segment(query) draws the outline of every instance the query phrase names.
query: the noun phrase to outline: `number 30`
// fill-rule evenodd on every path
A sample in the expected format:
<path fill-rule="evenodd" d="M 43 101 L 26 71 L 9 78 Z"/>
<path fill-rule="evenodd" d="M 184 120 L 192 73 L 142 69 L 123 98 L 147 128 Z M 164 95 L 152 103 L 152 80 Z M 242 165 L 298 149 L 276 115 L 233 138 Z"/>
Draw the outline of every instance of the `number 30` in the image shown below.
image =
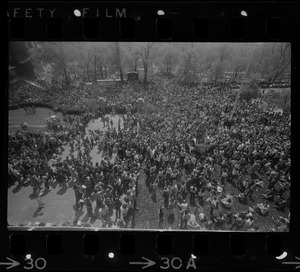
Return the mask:
<path fill-rule="evenodd" d="M 182 260 L 181 259 L 177 257 L 173 257 L 171 260 L 171 267 L 176 270 L 181 268 L 182 264 Z M 169 269 L 170 267 L 170 259 L 165 257 L 164 257 L 160 259 L 165 261 L 164 262 L 163 264 L 166 266 L 160 266 L 161 269 Z M 175 265 L 175 261 L 179 261 L 179 264 L 177 265 Z"/>
<path fill-rule="evenodd" d="M 43 258 L 37 258 L 34 263 L 32 258 L 30 258 L 25 260 L 29 263 L 26 264 L 31 266 L 24 266 L 24 269 L 30 270 L 34 268 L 35 267 L 40 270 L 42 270 L 46 267 L 47 263 L 45 259 Z M 43 262 L 43 265 L 40 266 L 38 262 L 41 261 Z"/>

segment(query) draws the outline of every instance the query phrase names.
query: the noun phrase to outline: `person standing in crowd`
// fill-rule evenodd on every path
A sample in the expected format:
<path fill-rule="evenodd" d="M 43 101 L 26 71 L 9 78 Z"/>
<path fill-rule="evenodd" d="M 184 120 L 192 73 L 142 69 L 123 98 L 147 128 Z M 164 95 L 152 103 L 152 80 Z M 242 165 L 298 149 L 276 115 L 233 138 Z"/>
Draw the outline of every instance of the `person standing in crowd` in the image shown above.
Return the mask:
<path fill-rule="evenodd" d="M 38 209 L 39 209 L 43 208 L 45 204 L 43 203 L 41 199 L 42 195 L 42 192 L 40 192 L 36 195 L 36 199 L 38 203 Z"/>
<path fill-rule="evenodd" d="M 164 199 L 164 207 L 167 208 L 168 206 L 169 198 L 169 194 L 170 190 L 165 186 L 163 190 L 162 195 Z"/>
<path fill-rule="evenodd" d="M 155 203 L 156 201 L 156 195 L 157 187 L 158 183 L 157 182 L 153 182 L 152 186 L 151 184 L 152 188 L 151 194 L 151 198 Z"/>
<path fill-rule="evenodd" d="M 73 187 L 75 195 L 75 204 L 74 206 L 76 211 L 78 209 L 80 198 L 81 200 L 82 195 L 79 190 L 79 187 L 75 184 L 74 183 Z"/>
<path fill-rule="evenodd" d="M 93 213 L 92 204 L 90 197 L 85 197 L 84 202 L 87 208 L 87 213 L 89 218 L 92 218 L 93 217 Z"/>
<path fill-rule="evenodd" d="M 164 218 L 164 206 L 162 202 L 161 204 L 158 211 L 159 219 L 158 227 L 159 229 L 163 228 Z"/>
<path fill-rule="evenodd" d="M 46 173 L 45 175 L 41 176 L 42 183 L 43 183 L 45 187 L 45 191 L 47 191 L 47 193 L 50 189 L 49 185 L 48 174 Z"/>
<path fill-rule="evenodd" d="M 190 218 L 190 214 L 188 210 L 184 210 L 184 208 L 181 212 L 181 221 L 180 228 L 183 229 L 187 229 L 187 224 Z"/>
<path fill-rule="evenodd" d="M 116 197 L 115 200 L 116 218 L 117 219 L 121 218 L 121 209 L 122 203 L 119 197 Z"/>

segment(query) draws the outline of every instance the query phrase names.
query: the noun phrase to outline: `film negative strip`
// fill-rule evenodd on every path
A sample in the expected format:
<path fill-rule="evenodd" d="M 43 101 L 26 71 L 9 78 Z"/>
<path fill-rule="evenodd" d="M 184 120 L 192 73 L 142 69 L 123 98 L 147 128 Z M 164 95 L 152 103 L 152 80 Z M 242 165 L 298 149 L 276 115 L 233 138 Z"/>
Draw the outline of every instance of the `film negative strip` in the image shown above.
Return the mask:
<path fill-rule="evenodd" d="M 291 88 L 295 98 L 299 81 L 299 50 L 300 2 L 253 3 L 249 2 L 162 2 L 134 1 L 68 2 L 8 1 L 5 19 L 8 34 L 7 61 L 3 65 L 7 75 L 3 85 L 3 131 L 0 210 L 0 270 L 57 270 L 140 271 L 187 270 L 191 271 L 214 270 L 234 271 L 238 270 L 283 271 L 300 269 L 298 181 L 295 170 L 297 151 L 297 136 L 293 139 L 295 156 L 291 156 L 291 125 Z"/>

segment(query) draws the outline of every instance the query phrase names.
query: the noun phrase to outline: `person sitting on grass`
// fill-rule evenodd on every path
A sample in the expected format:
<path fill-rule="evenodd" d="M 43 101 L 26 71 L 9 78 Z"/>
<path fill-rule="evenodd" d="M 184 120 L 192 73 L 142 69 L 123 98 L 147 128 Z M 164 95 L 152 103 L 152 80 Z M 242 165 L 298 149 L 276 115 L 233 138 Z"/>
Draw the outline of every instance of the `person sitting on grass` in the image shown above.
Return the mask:
<path fill-rule="evenodd" d="M 256 189 L 259 185 L 259 187 L 263 187 L 263 181 L 261 180 L 252 180 L 252 185 L 250 185 L 248 192 L 245 194 L 247 198 L 248 196 L 250 200 L 253 200 L 252 197 L 253 192 L 257 190 Z"/>
<path fill-rule="evenodd" d="M 239 195 L 238 193 L 238 199 L 240 203 L 247 204 L 247 198 L 245 194 L 244 193 L 240 193 Z"/>
<path fill-rule="evenodd" d="M 261 215 L 266 216 L 269 212 L 269 207 L 270 207 L 268 202 L 267 201 L 263 203 L 259 203 L 255 206 L 254 207 L 255 210 Z"/>
<path fill-rule="evenodd" d="M 223 214 L 220 213 L 218 217 L 213 218 L 214 226 L 214 228 L 215 230 L 224 229 L 225 219 L 223 215 Z"/>
<path fill-rule="evenodd" d="M 125 227 L 125 223 L 122 219 L 118 218 L 117 220 L 116 218 L 115 225 L 112 225 L 112 228 L 124 228 Z"/>
<path fill-rule="evenodd" d="M 227 212 L 229 213 L 225 213 L 223 216 L 225 220 L 226 223 L 231 224 L 231 223 L 233 219 L 233 217 L 232 212 Z"/>
<path fill-rule="evenodd" d="M 199 218 L 200 222 L 206 222 L 207 220 L 207 219 L 206 215 L 202 212 L 199 213 Z"/>
<path fill-rule="evenodd" d="M 245 224 L 245 220 L 243 219 L 241 214 L 239 213 L 238 213 L 234 215 L 233 216 L 234 221 L 229 229 L 232 230 L 235 228 L 237 230 L 241 229 L 244 225 Z"/>
<path fill-rule="evenodd" d="M 285 211 L 285 209 L 287 206 L 287 201 L 283 198 L 279 198 L 275 201 L 274 205 L 274 209 L 275 208 L 278 210 Z"/>
<path fill-rule="evenodd" d="M 266 193 L 262 194 L 262 198 L 272 202 L 274 199 L 274 192 L 270 190 L 267 190 Z"/>
<path fill-rule="evenodd" d="M 239 192 L 240 190 L 243 194 L 247 188 L 248 189 L 249 184 L 247 179 L 242 177 L 238 180 L 240 181 L 237 183 L 237 187 L 239 190 Z"/>
<path fill-rule="evenodd" d="M 193 229 L 200 228 L 200 226 L 196 221 L 196 217 L 194 213 L 191 213 L 189 218 L 188 221 L 187 225 Z"/>
<path fill-rule="evenodd" d="M 206 221 L 204 225 L 204 229 L 208 230 L 212 230 L 213 229 L 213 225 L 214 225 L 212 220 L 207 220 L 209 221 Z"/>
<path fill-rule="evenodd" d="M 228 209 L 231 209 L 232 203 L 233 205 L 232 196 L 229 194 L 227 194 L 226 197 L 221 200 L 221 204 L 224 208 Z"/>

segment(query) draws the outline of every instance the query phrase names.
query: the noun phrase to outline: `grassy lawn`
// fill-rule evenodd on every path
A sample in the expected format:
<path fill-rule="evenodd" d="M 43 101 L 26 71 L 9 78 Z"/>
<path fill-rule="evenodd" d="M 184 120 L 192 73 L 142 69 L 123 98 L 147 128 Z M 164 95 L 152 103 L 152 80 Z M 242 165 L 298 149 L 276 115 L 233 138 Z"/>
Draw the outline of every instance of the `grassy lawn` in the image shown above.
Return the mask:
<path fill-rule="evenodd" d="M 29 131 L 32 132 L 38 130 L 42 130 L 45 128 L 46 124 L 46 120 L 49 116 L 54 114 L 55 113 L 51 110 L 46 108 L 36 108 L 36 113 L 32 115 L 28 115 L 26 114 L 24 109 L 20 108 L 21 109 L 14 110 L 10 110 L 9 113 L 9 130 L 14 131 L 21 130 L 21 128 L 20 123 L 25 122 L 29 125 Z M 60 117 L 62 113 L 57 113 L 56 116 Z"/>

